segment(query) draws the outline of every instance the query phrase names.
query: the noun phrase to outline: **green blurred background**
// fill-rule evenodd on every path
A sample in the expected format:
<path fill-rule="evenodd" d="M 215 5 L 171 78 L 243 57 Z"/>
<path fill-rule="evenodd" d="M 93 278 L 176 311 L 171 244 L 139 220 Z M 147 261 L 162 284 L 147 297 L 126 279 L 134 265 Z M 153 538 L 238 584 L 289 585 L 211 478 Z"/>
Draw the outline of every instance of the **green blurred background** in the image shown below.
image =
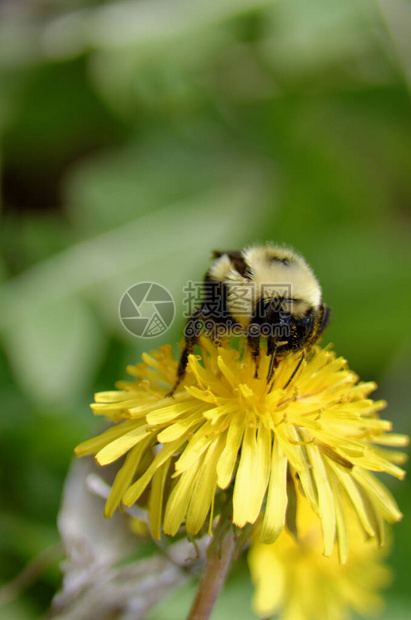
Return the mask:
<path fill-rule="evenodd" d="M 153 280 L 167 287 L 177 299 L 177 317 L 181 314 L 181 290 L 187 279 L 201 280 L 213 248 L 236 248 L 258 241 L 272 240 L 290 244 L 304 255 L 317 273 L 333 315 L 326 337 L 364 379 L 375 379 L 379 385 L 378 397 L 389 400 L 387 413 L 398 432 L 411 432 L 407 394 L 411 362 L 410 316 L 411 132 L 411 3 L 407 0 L 276 0 L 212 0 L 196 3 L 189 0 L 131 0 L 124 2 L 89 0 L 1 0 L 0 9 L 1 256 L 0 261 L 0 464 L 1 498 L 0 579 L 6 584 L 42 551 L 57 542 L 56 514 L 74 446 L 100 427 L 87 407 L 95 391 L 109 389 L 117 378 L 125 378 L 125 365 L 137 362 L 145 349 L 179 341 L 184 321 L 177 318 L 168 334 L 146 342 L 132 337 L 120 324 L 117 308 L 123 291 L 136 282 Z M 395 527 L 395 546 L 391 559 L 396 581 L 388 594 L 386 619 L 409 618 L 410 520 L 406 519 Z M 61 580 L 55 560 L 17 600 L 0 610 L 0 617 L 26 620 L 43 615 Z M 231 581 L 217 613 L 238 607 L 237 617 L 249 618 L 247 576 L 241 570 Z M 410 483 L 387 480 L 406 516 L 411 507 Z M 180 617 L 178 601 L 155 618 Z"/>

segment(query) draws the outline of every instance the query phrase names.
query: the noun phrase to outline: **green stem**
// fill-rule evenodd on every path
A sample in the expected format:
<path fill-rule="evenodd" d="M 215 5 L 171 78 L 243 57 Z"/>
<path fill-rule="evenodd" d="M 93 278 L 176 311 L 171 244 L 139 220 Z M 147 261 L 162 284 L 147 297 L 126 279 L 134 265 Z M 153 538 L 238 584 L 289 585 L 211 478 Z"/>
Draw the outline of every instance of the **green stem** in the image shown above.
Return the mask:
<path fill-rule="evenodd" d="M 221 515 L 212 539 L 210 541 L 207 551 L 207 559 L 206 564 L 193 605 L 187 617 L 187 620 L 207 620 L 210 616 L 218 596 L 224 584 L 235 550 L 235 544 L 234 535 L 231 523 Z"/>

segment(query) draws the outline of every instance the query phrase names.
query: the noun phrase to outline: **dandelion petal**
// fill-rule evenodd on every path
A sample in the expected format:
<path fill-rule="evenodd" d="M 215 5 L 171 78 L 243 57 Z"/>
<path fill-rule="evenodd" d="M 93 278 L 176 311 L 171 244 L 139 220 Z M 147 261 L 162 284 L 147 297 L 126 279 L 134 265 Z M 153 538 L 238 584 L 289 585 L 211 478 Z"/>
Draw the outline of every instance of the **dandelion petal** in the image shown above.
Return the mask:
<path fill-rule="evenodd" d="M 203 525 L 209 511 L 213 497 L 215 493 L 217 480 L 216 468 L 217 462 L 223 448 L 223 438 L 221 435 L 218 440 L 212 443 L 203 458 L 196 479 L 187 513 L 187 528 L 193 534 L 197 534 Z"/>
<path fill-rule="evenodd" d="M 148 436 L 147 427 L 143 426 L 132 430 L 116 439 L 106 446 L 96 454 L 96 459 L 99 465 L 105 465 L 113 462 L 123 455 L 138 443 Z"/>
<path fill-rule="evenodd" d="M 324 544 L 324 555 L 329 557 L 332 553 L 334 544 L 336 529 L 336 520 L 334 498 L 330 485 L 324 463 L 317 447 L 312 445 L 307 445 L 306 449 L 313 467 L 313 473 L 318 493 L 318 501 L 323 532 Z"/>
<path fill-rule="evenodd" d="M 263 520 L 260 536 L 262 542 L 267 544 L 275 541 L 284 527 L 288 500 L 287 495 L 287 460 L 282 449 L 279 441 L 275 437 L 272 453 L 271 472 L 268 490 L 266 507 Z"/>
<path fill-rule="evenodd" d="M 237 415 L 230 425 L 227 433 L 226 444 L 217 464 L 217 468 L 218 484 L 221 489 L 227 488 L 231 481 L 234 469 L 244 432 L 244 422 Z"/>
<path fill-rule="evenodd" d="M 244 438 L 242 445 L 240 460 L 236 477 L 233 496 L 233 522 L 239 527 L 243 527 L 249 520 L 249 516 L 254 513 L 254 507 L 251 505 L 253 496 L 253 485 L 254 483 L 252 474 L 253 468 L 253 461 L 256 444 L 256 432 L 255 428 L 248 426 L 245 431 Z"/>

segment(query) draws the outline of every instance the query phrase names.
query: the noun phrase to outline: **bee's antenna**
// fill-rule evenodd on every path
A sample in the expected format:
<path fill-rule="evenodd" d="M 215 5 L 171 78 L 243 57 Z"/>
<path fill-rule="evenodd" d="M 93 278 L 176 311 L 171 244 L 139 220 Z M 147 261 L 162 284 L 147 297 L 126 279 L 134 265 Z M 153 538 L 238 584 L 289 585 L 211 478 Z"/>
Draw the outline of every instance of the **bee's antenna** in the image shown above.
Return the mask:
<path fill-rule="evenodd" d="M 283 389 L 286 389 L 289 385 L 295 376 L 300 367 L 302 363 L 305 358 L 305 350 L 303 350 L 301 357 L 291 375 L 286 383 L 283 387 Z"/>
<path fill-rule="evenodd" d="M 276 343 L 273 339 L 274 338 L 270 338 L 267 343 L 267 355 L 271 355 L 270 360 L 266 381 L 268 383 L 270 383 L 274 373 L 274 369 L 276 366 L 276 359 L 275 355 L 277 350 Z"/>

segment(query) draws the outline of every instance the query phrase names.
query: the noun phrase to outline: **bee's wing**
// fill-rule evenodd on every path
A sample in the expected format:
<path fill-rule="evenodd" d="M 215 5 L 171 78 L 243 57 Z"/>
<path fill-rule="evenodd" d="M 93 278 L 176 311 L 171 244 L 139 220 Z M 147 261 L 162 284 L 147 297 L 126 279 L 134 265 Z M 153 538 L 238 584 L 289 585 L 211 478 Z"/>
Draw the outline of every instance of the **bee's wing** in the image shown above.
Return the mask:
<path fill-rule="evenodd" d="M 214 250 L 212 253 L 212 258 L 217 259 L 223 256 L 223 255 L 227 255 L 231 262 L 233 267 L 241 276 L 245 277 L 249 277 L 250 274 L 248 266 L 244 258 L 242 250 L 236 250 L 224 251 Z"/>

